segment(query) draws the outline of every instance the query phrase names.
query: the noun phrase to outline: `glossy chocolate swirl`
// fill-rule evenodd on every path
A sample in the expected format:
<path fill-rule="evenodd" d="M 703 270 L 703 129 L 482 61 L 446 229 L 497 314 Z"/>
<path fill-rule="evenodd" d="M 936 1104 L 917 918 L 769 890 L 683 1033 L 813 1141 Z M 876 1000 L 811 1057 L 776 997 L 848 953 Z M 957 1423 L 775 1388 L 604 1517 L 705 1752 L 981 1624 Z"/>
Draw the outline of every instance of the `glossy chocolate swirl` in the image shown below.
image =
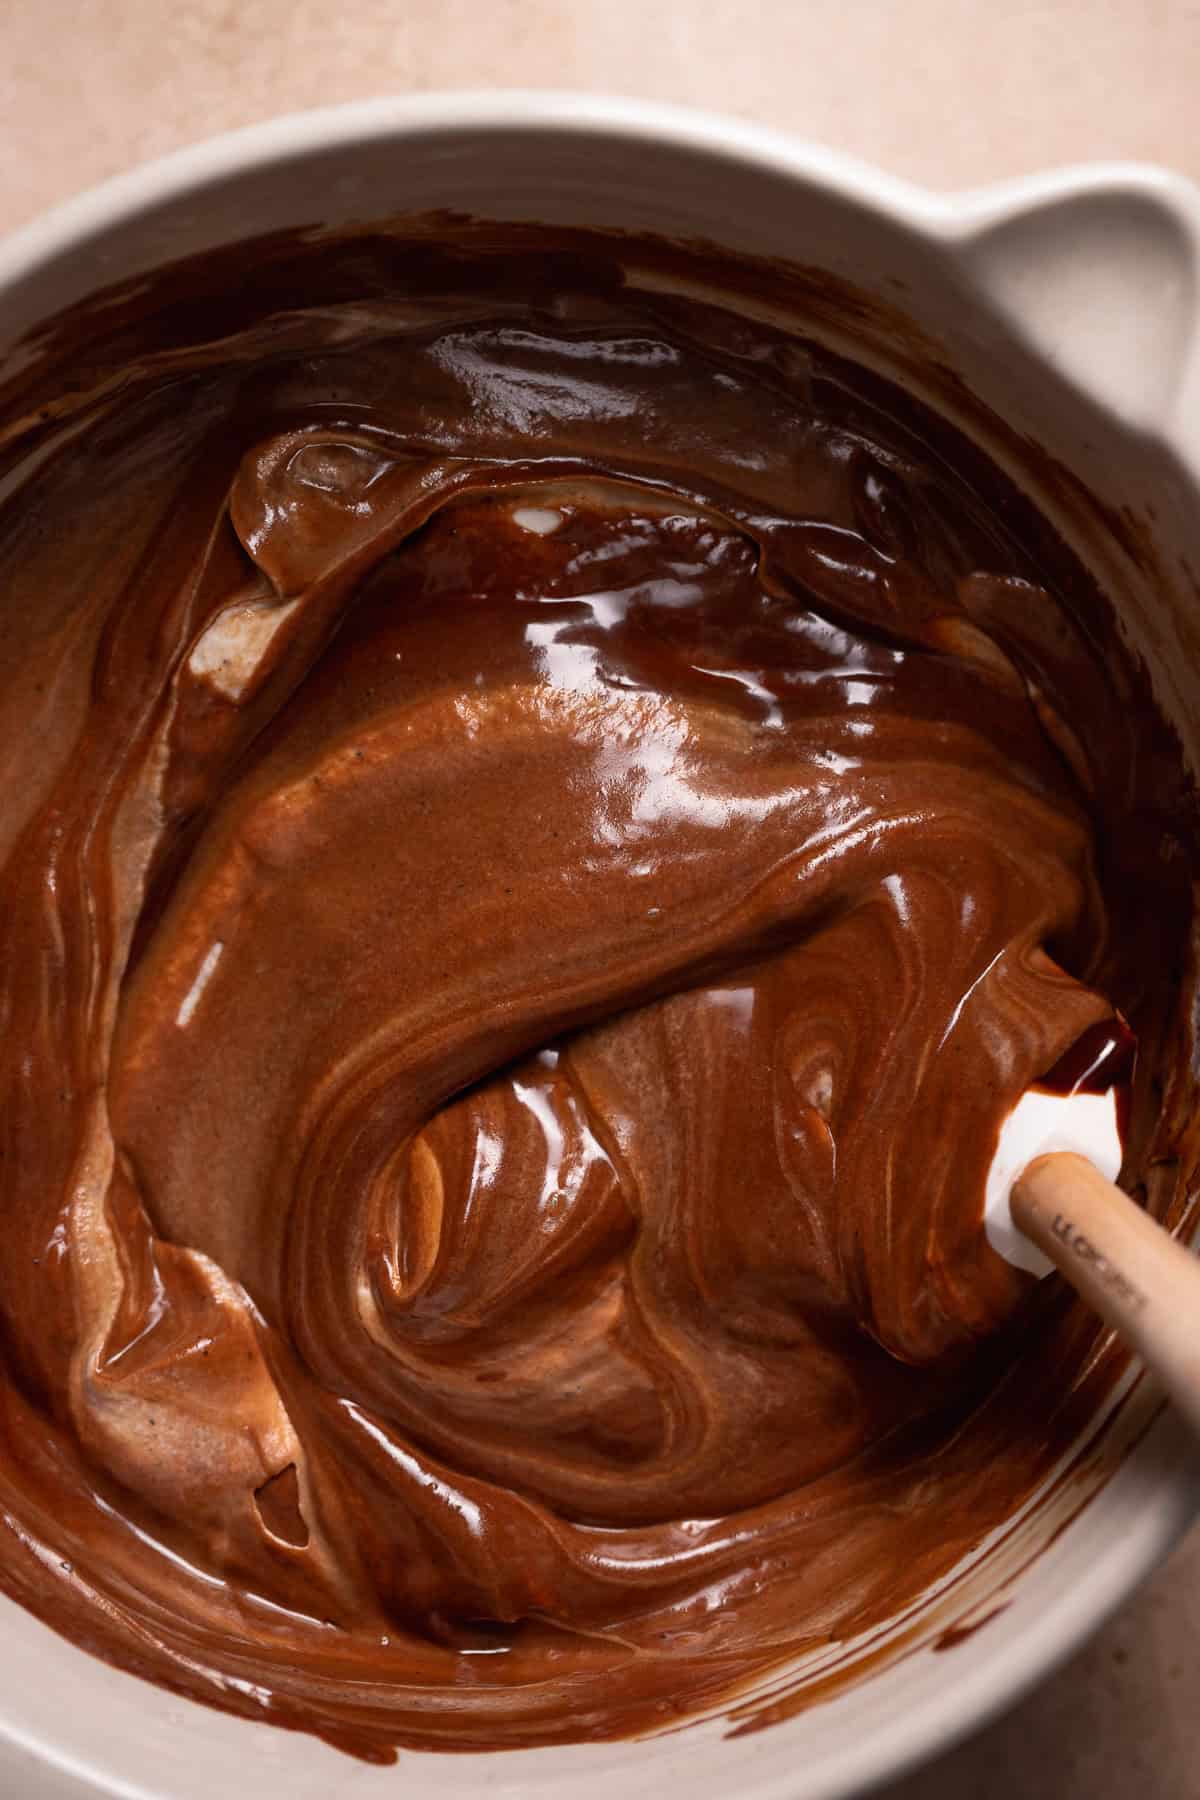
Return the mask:
<path fill-rule="evenodd" d="M 1190 903 L 1179 763 L 1097 595 L 1050 531 L 980 455 L 883 382 L 764 325 L 625 281 L 611 251 L 490 255 L 391 245 L 264 246 L 131 292 L 65 326 L 7 391 L 8 499 L 0 519 L 0 735 L 8 774 L 0 841 L 2 1581 L 79 1641 L 183 1691 L 385 1756 L 393 1744 L 485 1746 L 611 1735 L 713 1705 L 806 1645 L 852 1634 L 916 1594 L 1025 1495 L 1062 1445 L 1086 1331 L 987 1248 L 980 1200 L 1000 1121 L 1022 1091 L 1118 1003 L 1144 1044 L 1129 1179 L 1170 1155 L 1161 1089 L 1191 1098 L 1178 1037 Z M 1034 1399 L 1002 1379 L 1021 1339 L 1060 1359 Z"/>

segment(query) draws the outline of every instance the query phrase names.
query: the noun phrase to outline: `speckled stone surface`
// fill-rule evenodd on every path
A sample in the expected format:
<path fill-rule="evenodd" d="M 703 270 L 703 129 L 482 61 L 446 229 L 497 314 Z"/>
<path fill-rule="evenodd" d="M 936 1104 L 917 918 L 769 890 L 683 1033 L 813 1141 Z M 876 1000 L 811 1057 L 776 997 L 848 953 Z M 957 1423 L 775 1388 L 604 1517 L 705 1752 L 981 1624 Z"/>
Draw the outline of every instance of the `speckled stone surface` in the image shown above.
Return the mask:
<path fill-rule="evenodd" d="M 199 137 L 285 111 L 379 93 L 480 86 L 557 86 L 634 94 L 729 110 L 825 141 L 934 187 L 957 187 L 1066 161 L 1118 157 L 1155 158 L 1200 179 L 1200 5 L 1194 0 L 889 0 L 731 0 L 719 7 L 692 0 L 448 0 L 79 0 L 0 0 L 0 231 L 110 173 Z M 1132 1602 L 1073 1660 L 1012 1712 L 939 1761 L 880 1792 L 879 1800 L 1200 1800 L 1200 1532 L 1195 1532 Z"/>

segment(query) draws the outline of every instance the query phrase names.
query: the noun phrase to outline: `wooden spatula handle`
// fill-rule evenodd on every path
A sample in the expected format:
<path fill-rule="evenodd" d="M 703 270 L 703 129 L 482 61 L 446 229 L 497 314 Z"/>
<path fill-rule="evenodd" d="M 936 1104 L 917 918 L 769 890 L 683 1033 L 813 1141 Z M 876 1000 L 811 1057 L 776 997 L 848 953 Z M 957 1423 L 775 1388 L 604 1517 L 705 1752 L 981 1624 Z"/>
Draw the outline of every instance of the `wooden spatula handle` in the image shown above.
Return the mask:
<path fill-rule="evenodd" d="M 1196 1430 L 1200 1433 L 1200 1261 L 1080 1155 L 1056 1152 L 1033 1159 L 1013 1185 L 1010 1202 L 1013 1218 L 1020 1230 L 1044 1251 L 1080 1294 L 1140 1355 Z"/>

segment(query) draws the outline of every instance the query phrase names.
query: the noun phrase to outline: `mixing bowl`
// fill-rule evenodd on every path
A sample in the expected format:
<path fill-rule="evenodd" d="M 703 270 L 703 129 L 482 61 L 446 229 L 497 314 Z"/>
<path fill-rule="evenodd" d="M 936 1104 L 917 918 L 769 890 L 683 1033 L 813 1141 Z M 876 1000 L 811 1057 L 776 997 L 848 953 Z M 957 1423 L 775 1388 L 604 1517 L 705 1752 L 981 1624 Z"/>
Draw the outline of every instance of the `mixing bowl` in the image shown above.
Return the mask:
<path fill-rule="evenodd" d="M 738 122 L 630 102 L 509 93 L 387 100 L 280 120 L 187 150 L 77 198 L 0 245 L 0 379 L 27 354 L 26 335 L 63 308 L 170 260 L 283 227 L 336 227 L 434 211 L 661 234 L 800 266 L 793 283 L 801 328 L 919 388 L 1013 470 L 1098 574 L 1194 765 L 1200 745 L 1200 192 L 1161 169 L 1087 166 L 978 192 L 936 197 L 821 149 Z M 1074 1453 L 1027 1507 L 914 1607 L 860 1644 L 831 1644 L 809 1656 L 802 1672 L 811 1705 L 778 1725 L 739 1734 L 722 1714 L 641 1741 L 478 1756 L 404 1756 L 401 1768 L 369 1767 L 307 1738 L 201 1709 L 96 1661 L 7 1600 L 0 1603 L 0 1790 L 25 1796 L 203 1796 L 250 1790 L 262 1799 L 403 1794 L 408 1799 L 653 1796 L 655 1800 L 826 1800 L 858 1792 L 945 1746 L 1036 1682 L 1138 1584 L 1194 1517 L 1200 1498 L 1200 1463 L 1146 1381 L 1127 1380 L 1114 1419 L 1089 1423 Z"/>

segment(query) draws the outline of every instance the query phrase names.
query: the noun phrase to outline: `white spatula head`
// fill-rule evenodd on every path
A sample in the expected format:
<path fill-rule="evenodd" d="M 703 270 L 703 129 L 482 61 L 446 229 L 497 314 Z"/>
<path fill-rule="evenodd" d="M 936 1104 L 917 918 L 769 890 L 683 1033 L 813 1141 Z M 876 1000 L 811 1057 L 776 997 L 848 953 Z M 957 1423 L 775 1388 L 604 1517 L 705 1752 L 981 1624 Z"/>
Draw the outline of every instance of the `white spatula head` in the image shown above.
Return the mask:
<path fill-rule="evenodd" d="M 984 1217 L 985 1233 L 993 1249 L 1008 1262 L 1041 1278 L 1055 1266 L 1014 1224 L 1010 1206 L 1011 1187 L 1029 1162 L 1046 1153 L 1068 1151 L 1084 1156 L 1110 1181 L 1117 1179 L 1123 1155 L 1120 1125 L 1119 1091 L 1115 1086 L 1100 1094 L 1083 1091 L 1067 1094 L 1047 1092 L 1036 1088 L 1027 1090 L 1003 1124 L 986 1183 Z"/>

